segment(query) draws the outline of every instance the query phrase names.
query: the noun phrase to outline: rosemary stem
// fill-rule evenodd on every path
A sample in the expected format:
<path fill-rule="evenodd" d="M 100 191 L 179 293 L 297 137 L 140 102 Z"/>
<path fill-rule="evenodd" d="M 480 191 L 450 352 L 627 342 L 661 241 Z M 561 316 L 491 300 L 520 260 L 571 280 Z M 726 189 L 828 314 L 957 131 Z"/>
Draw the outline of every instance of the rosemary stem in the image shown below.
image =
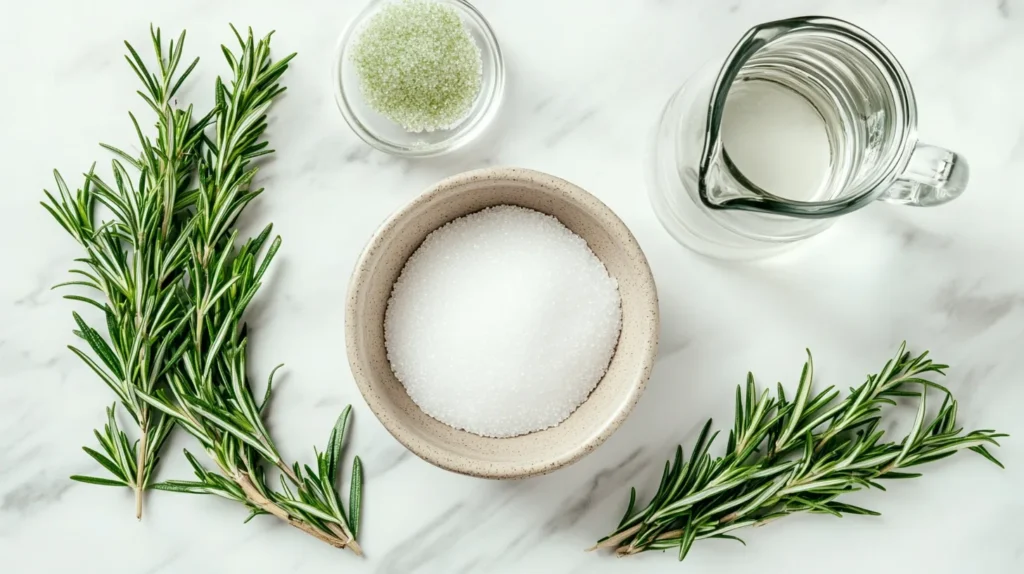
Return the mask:
<path fill-rule="evenodd" d="M 135 506 L 136 518 L 141 521 L 143 509 L 143 498 L 145 487 L 144 483 L 146 468 L 148 436 L 148 409 L 143 411 L 143 416 L 140 420 L 140 435 L 137 456 L 137 465 L 135 487 Z"/>
<path fill-rule="evenodd" d="M 587 550 L 594 550 L 604 548 L 609 548 L 617 546 L 637 533 L 641 530 L 643 523 L 639 523 L 634 526 L 602 541 Z"/>
<path fill-rule="evenodd" d="M 282 460 L 278 460 L 276 464 L 281 470 L 289 479 L 292 483 L 300 487 L 302 484 L 298 477 L 295 474 L 292 469 L 287 466 Z"/>
<path fill-rule="evenodd" d="M 303 521 L 294 519 L 288 512 L 264 496 L 255 486 L 246 474 L 239 472 L 233 475 L 233 479 L 242 489 L 248 502 L 254 506 L 280 519 L 290 525 L 334 547 L 342 549 L 352 545 L 352 549 L 357 555 L 361 555 L 361 550 L 357 544 L 340 536 L 328 534 Z"/>
<path fill-rule="evenodd" d="M 337 537 L 346 541 L 346 546 L 358 556 L 362 556 L 362 552 L 361 548 L 352 535 L 345 527 L 332 522 L 328 522 L 327 526 Z"/>

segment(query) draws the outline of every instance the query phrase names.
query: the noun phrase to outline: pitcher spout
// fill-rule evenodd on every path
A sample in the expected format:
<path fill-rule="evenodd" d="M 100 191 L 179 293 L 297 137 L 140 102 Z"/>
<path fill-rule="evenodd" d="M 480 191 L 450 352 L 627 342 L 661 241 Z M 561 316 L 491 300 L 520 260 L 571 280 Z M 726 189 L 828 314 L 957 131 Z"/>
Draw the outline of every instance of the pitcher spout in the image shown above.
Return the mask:
<path fill-rule="evenodd" d="M 726 103 L 731 88 L 736 81 L 745 63 L 757 52 L 773 40 L 803 25 L 808 19 L 791 19 L 762 24 L 749 30 L 734 47 L 721 68 L 710 91 L 707 110 L 704 143 L 699 166 L 698 184 L 701 201 L 708 207 L 714 209 L 743 209 L 742 205 L 757 204 L 763 197 L 761 189 L 751 182 L 732 164 L 723 148 L 722 127 Z"/>
<path fill-rule="evenodd" d="M 754 184 L 745 178 L 741 172 L 732 165 L 723 151 L 719 149 L 712 156 L 699 181 L 699 192 L 701 199 L 706 206 L 713 209 L 737 209 L 739 204 L 756 203 L 764 197 L 763 192 Z"/>

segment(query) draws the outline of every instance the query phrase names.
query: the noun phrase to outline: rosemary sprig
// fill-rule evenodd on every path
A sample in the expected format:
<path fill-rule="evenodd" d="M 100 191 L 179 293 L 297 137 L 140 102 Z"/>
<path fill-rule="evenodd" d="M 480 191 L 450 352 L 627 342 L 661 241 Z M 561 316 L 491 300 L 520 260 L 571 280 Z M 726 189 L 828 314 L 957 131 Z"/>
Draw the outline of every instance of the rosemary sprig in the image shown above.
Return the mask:
<path fill-rule="evenodd" d="M 112 390 L 138 427 L 138 440 L 132 445 L 115 418 L 116 404 L 107 410 L 107 422 L 102 433 L 94 432 L 103 452 L 83 447 L 113 478 L 73 475 L 74 480 L 100 485 L 127 486 L 135 491 L 137 517 L 142 517 L 142 494 L 148 484 L 161 447 L 173 423 L 139 399 L 139 393 L 153 393 L 182 352 L 180 336 L 186 324 L 186 308 L 176 295 L 183 274 L 191 225 L 181 213 L 180 197 L 186 194 L 199 154 L 202 134 L 211 116 L 193 120 L 191 106 L 180 110 L 173 105 L 175 94 L 199 60 L 193 61 L 181 74 L 177 73 L 184 46 L 184 32 L 164 49 L 159 29 L 151 29 L 151 38 L 160 73 L 151 73 L 136 50 L 128 42 L 126 60 L 144 84 L 139 94 L 156 115 L 156 141 L 144 136 L 135 117 L 129 114 L 139 139 L 142 155 L 136 158 L 115 147 L 101 143 L 122 159 L 112 161 L 114 184 L 110 185 L 90 170 L 82 187 L 73 196 L 59 173 L 54 171 L 59 198 L 46 191 L 48 201 L 42 204 L 58 222 L 85 250 L 86 256 L 78 260 L 86 269 L 71 269 L 79 278 L 60 285 L 85 287 L 100 292 L 99 297 L 70 294 L 64 298 L 87 303 L 101 310 L 105 318 L 106 338 L 75 312 L 76 334 L 87 343 L 96 359 L 75 346 L 70 347 Z M 96 201 L 107 207 L 113 218 L 99 224 L 94 216 Z M 139 172 L 137 184 L 133 184 L 125 163 Z"/>
<path fill-rule="evenodd" d="M 270 59 L 270 34 L 257 42 L 250 31 L 245 39 L 232 27 L 241 48 L 240 53 L 221 47 L 234 75 L 229 86 L 216 79 L 214 111 L 198 121 L 192 121 L 192 108 L 174 109 L 174 96 L 197 62 L 176 76 L 185 33 L 164 54 L 159 30 L 151 30 L 161 73 L 151 73 L 130 44 L 128 62 L 145 85 L 140 94 L 158 116 L 156 141 L 145 138 L 132 115 L 142 150 L 139 159 L 106 144 L 120 159 L 114 161 L 115 186 L 109 186 L 90 171 L 82 188 L 72 195 L 58 173 L 59 200 L 47 192 L 46 208 L 86 250 L 85 270 L 72 270 L 86 279 L 68 283 L 92 288 L 106 295 L 106 303 L 73 294 L 66 297 L 98 306 L 107 318 L 107 339 L 77 315 L 78 332 L 100 360 L 73 349 L 112 389 L 140 427 L 140 439 L 132 446 L 110 408 L 104 434 L 96 433 L 104 452 L 85 448 L 114 478 L 75 476 L 75 480 L 104 485 L 124 485 L 136 489 L 138 502 L 146 486 L 162 490 L 219 495 L 246 504 L 253 516 L 269 513 L 328 543 L 362 553 L 358 543 L 362 489 L 362 461 L 354 458 L 348 513 L 336 489 L 350 408 L 345 408 L 331 433 L 324 453 L 316 452 L 317 468 L 285 465 L 262 420 L 272 391 L 273 371 L 261 401 L 256 402 L 246 372 L 247 333 L 242 318 L 279 246 L 280 237 L 270 242 L 271 225 L 237 248 L 236 220 L 244 208 L 263 191 L 251 185 L 257 171 L 251 161 L 270 152 L 263 138 L 271 101 L 285 90 L 278 83 L 294 54 L 275 62 Z M 184 452 L 199 480 L 148 484 L 160 448 L 174 422 L 197 438 L 220 472 L 210 472 L 188 451 Z M 281 490 L 270 489 L 264 467 L 268 462 L 282 471 Z M 113 220 L 97 224 L 93 215 L 97 200 L 111 209 Z M 122 161 L 139 170 L 139 183 L 133 187 Z M 216 129 L 212 139 L 203 132 L 212 123 Z M 198 172 L 198 188 L 188 188 Z"/>
<path fill-rule="evenodd" d="M 759 526 L 797 512 L 878 515 L 874 511 L 838 501 L 841 495 L 867 488 L 885 489 L 877 480 L 915 478 L 921 475 L 907 469 L 953 455 L 968 448 L 1001 467 L 1002 465 L 986 448 L 1007 435 L 990 430 L 965 431 L 956 425 L 957 404 L 948 390 L 927 377 L 944 373 L 947 366 L 927 360 L 927 353 L 914 357 L 905 351 L 905 343 L 882 370 L 837 402 L 840 392 L 831 386 L 811 396 L 813 365 L 809 354 L 795 396 L 789 401 L 780 383 L 775 398 L 766 389 L 757 395 L 752 375 L 748 375 L 745 394 L 737 387 L 734 428 L 730 430 L 725 456 L 712 458 L 708 451 L 717 434 L 710 435 L 711 420 L 703 427 L 689 460 L 684 462 L 682 447 L 677 448 L 673 463 L 666 463 L 658 490 L 649 504 L 641 510 L 635 510 L 636 490 L 632 488 L 628 507 L 616 531 L 598 542 L 595 548 L 614 548 L 620 556 L 651 550 L 678 549 L 679 560 L 683 560 L 696 540 L 712 538 L 739 540 L 732 532 L 750 526 Z M 901 442 L 882 442 L 884 432 L 878 428 L 885 406 L 894 406 L 899 397 L 918 397 L 918 410 L 910 431 Z M 930 391 L 944 395 L 937 413 L 930 416 L 926 403 Z"/>
<path fill-rule="evenodd" d="M 281 242 L 278 236 L 269 242 L 272 225 L 237 247 L 236 219 L 246 206 L 264 190 L 251 188 L 257 169 L 251 160 L 272 152 L 263 137 L 267 124 L 266 113 L 273 100 L 285 90 L 278 83 L 294 54 L 275 62 L 270 57 L 270 34 L 255 42 L 251 30 L 245 39 L 235 31 L 241 53 L 222 47 L 234 77 L 229 86 L 218 79 L 215 86 L 214 139 L 205 140 L 206 151 L 198 163 L 199 188 L 188 200 L 194 211 L 186 265 L 189 285 L 184 294 L 189 310 L 186 348 L 179 364 L 169 372 L 169 388 L 139 394 L 149 404 L 177 421 L 181 427 L 197 438 L 220 472 L 211 472 L 186 451 L 186 456 L 194 468 L 197 481 L 167 481 L 152 488 L 199 494 L 215 494 L 242 503 L 250 509 L 250 517 L 269 513 L 329 544 L 362 554 L 356 539 L 359 528 L 362 488 L 362 468 L 358 456 L 353 464 L 348 514 L 336 489 L 341 463 L 341 455 L 350 409 L 346 407 L 334 427 L 324 453 L 316 453 L 317 469 L 285 463 L 262 421 L 274 382 L 271 372 L 263 399 L 256 401 L 246 372 L 247 330 L 242 318 Z M 281 487 L 277 491 L 269 486 L 265 463 L 281 470 Z"/>

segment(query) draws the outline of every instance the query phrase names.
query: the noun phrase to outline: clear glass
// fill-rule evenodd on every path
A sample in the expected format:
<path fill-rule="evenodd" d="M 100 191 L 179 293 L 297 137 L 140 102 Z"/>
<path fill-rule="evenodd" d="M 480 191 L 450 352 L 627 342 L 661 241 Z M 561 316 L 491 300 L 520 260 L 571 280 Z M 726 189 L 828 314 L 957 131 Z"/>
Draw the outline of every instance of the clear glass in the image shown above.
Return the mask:
<path fill-rule="evenodd" d="M 350 22 L 340 37 L 332 71 L 332 80 L 337 104 L 347 123 L 360 138 L 373 147 L 390 154 L 409 157 L 431 157 L 453 151 L 466 145 L 482 134 L 496 115 L 502 101 L 505 79 L 505 66 L 497 40 L 490 26 L 476 8 L 464 0 L 433 0 L 454 7 L 459 14 L 481 52 L 483 68 L 481 90 L 468 115 L 457 125 L 450 129 L 416 133 L 412 133 L 370 108 L 365 102 L 360 89 L 359 78 L 349 55 L 351 46 L 370 18 L 385 5 L 396 0 L 374 0 Z"/>
<path fill-rule="evenodd" d="M 709 63 L 695 73 L 669 101 L 656 128 L 649 186 L 655 212 L 668 231 L 682 244 L 706 255 L 744 260 L 777 253 L 826 229 L 839 216 L 858 209 L 875 200 L 915 206 L 940 205 L 960 195 L 967 184 L 968 166 L 961 156 L 944 149 L 917 142 L 916 103 L 906 73 L 881 42 L 848 22 L 824 17 L 803 17 L 768 23 L 751 28 L 723 63 Z M 829 163 L 820 189 L 810 201 L 787 199 L 759 187 L 736 168 L 723 145 L 721 130 L 727 96 L 763 81 L 802 97 L 821 117 L 829 143 Z"/>

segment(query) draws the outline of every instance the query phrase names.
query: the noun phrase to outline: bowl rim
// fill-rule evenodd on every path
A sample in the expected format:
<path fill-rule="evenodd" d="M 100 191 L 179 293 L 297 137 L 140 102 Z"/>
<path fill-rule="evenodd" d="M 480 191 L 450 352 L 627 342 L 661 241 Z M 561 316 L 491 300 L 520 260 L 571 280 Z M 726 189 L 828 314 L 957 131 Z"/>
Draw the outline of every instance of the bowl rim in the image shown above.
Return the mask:
<path fill-rule="evenodd" d="M 347 286 L 344 333 L 347 356 L 353 377 L 362 396 L 377 419 L 396 440 L 418 457 L 440 468 L 465 475 L 493 479 L 522 478 L 545 474 L 574 463 L 606 441 L 613 434 L 632 411 L 645 389 L 656 359 L 660 326 L 660 315 L 656 285 L 649 263 L 634 235 L 615 213 L 595 196 L 569 181 L 541 172 L 518 167 L 491 167 L 459 173 L 439 181 L 386 218 L 373 234 L 358 259 Z M 355 336 L 360 322 L 357 304 L 364 292 L 374 268 L 371 259 L 385 237 L 394 232 L 395 227 L 420 207 L 458 188 L 482 181 L 511 182 L 524 181 L 561 194 L 597 219 L 614 237 L 619 237 L 629 257 L 639 263 L 642 283 L 650 287 L 641 293 L 646 337 L 644 351 L 640 357 L 640 376 L 633 383 L 619 408 L 594 432 L 573 448 L 567 450 L 558 457 L 533 461 L 493 463 L 444 451 L 445 456 L 437 456 L 437 448 L 421 439 L 385 413 L 374 393 L 369 376 L 364 373 L 370 368 L 360 358 Z"/>

